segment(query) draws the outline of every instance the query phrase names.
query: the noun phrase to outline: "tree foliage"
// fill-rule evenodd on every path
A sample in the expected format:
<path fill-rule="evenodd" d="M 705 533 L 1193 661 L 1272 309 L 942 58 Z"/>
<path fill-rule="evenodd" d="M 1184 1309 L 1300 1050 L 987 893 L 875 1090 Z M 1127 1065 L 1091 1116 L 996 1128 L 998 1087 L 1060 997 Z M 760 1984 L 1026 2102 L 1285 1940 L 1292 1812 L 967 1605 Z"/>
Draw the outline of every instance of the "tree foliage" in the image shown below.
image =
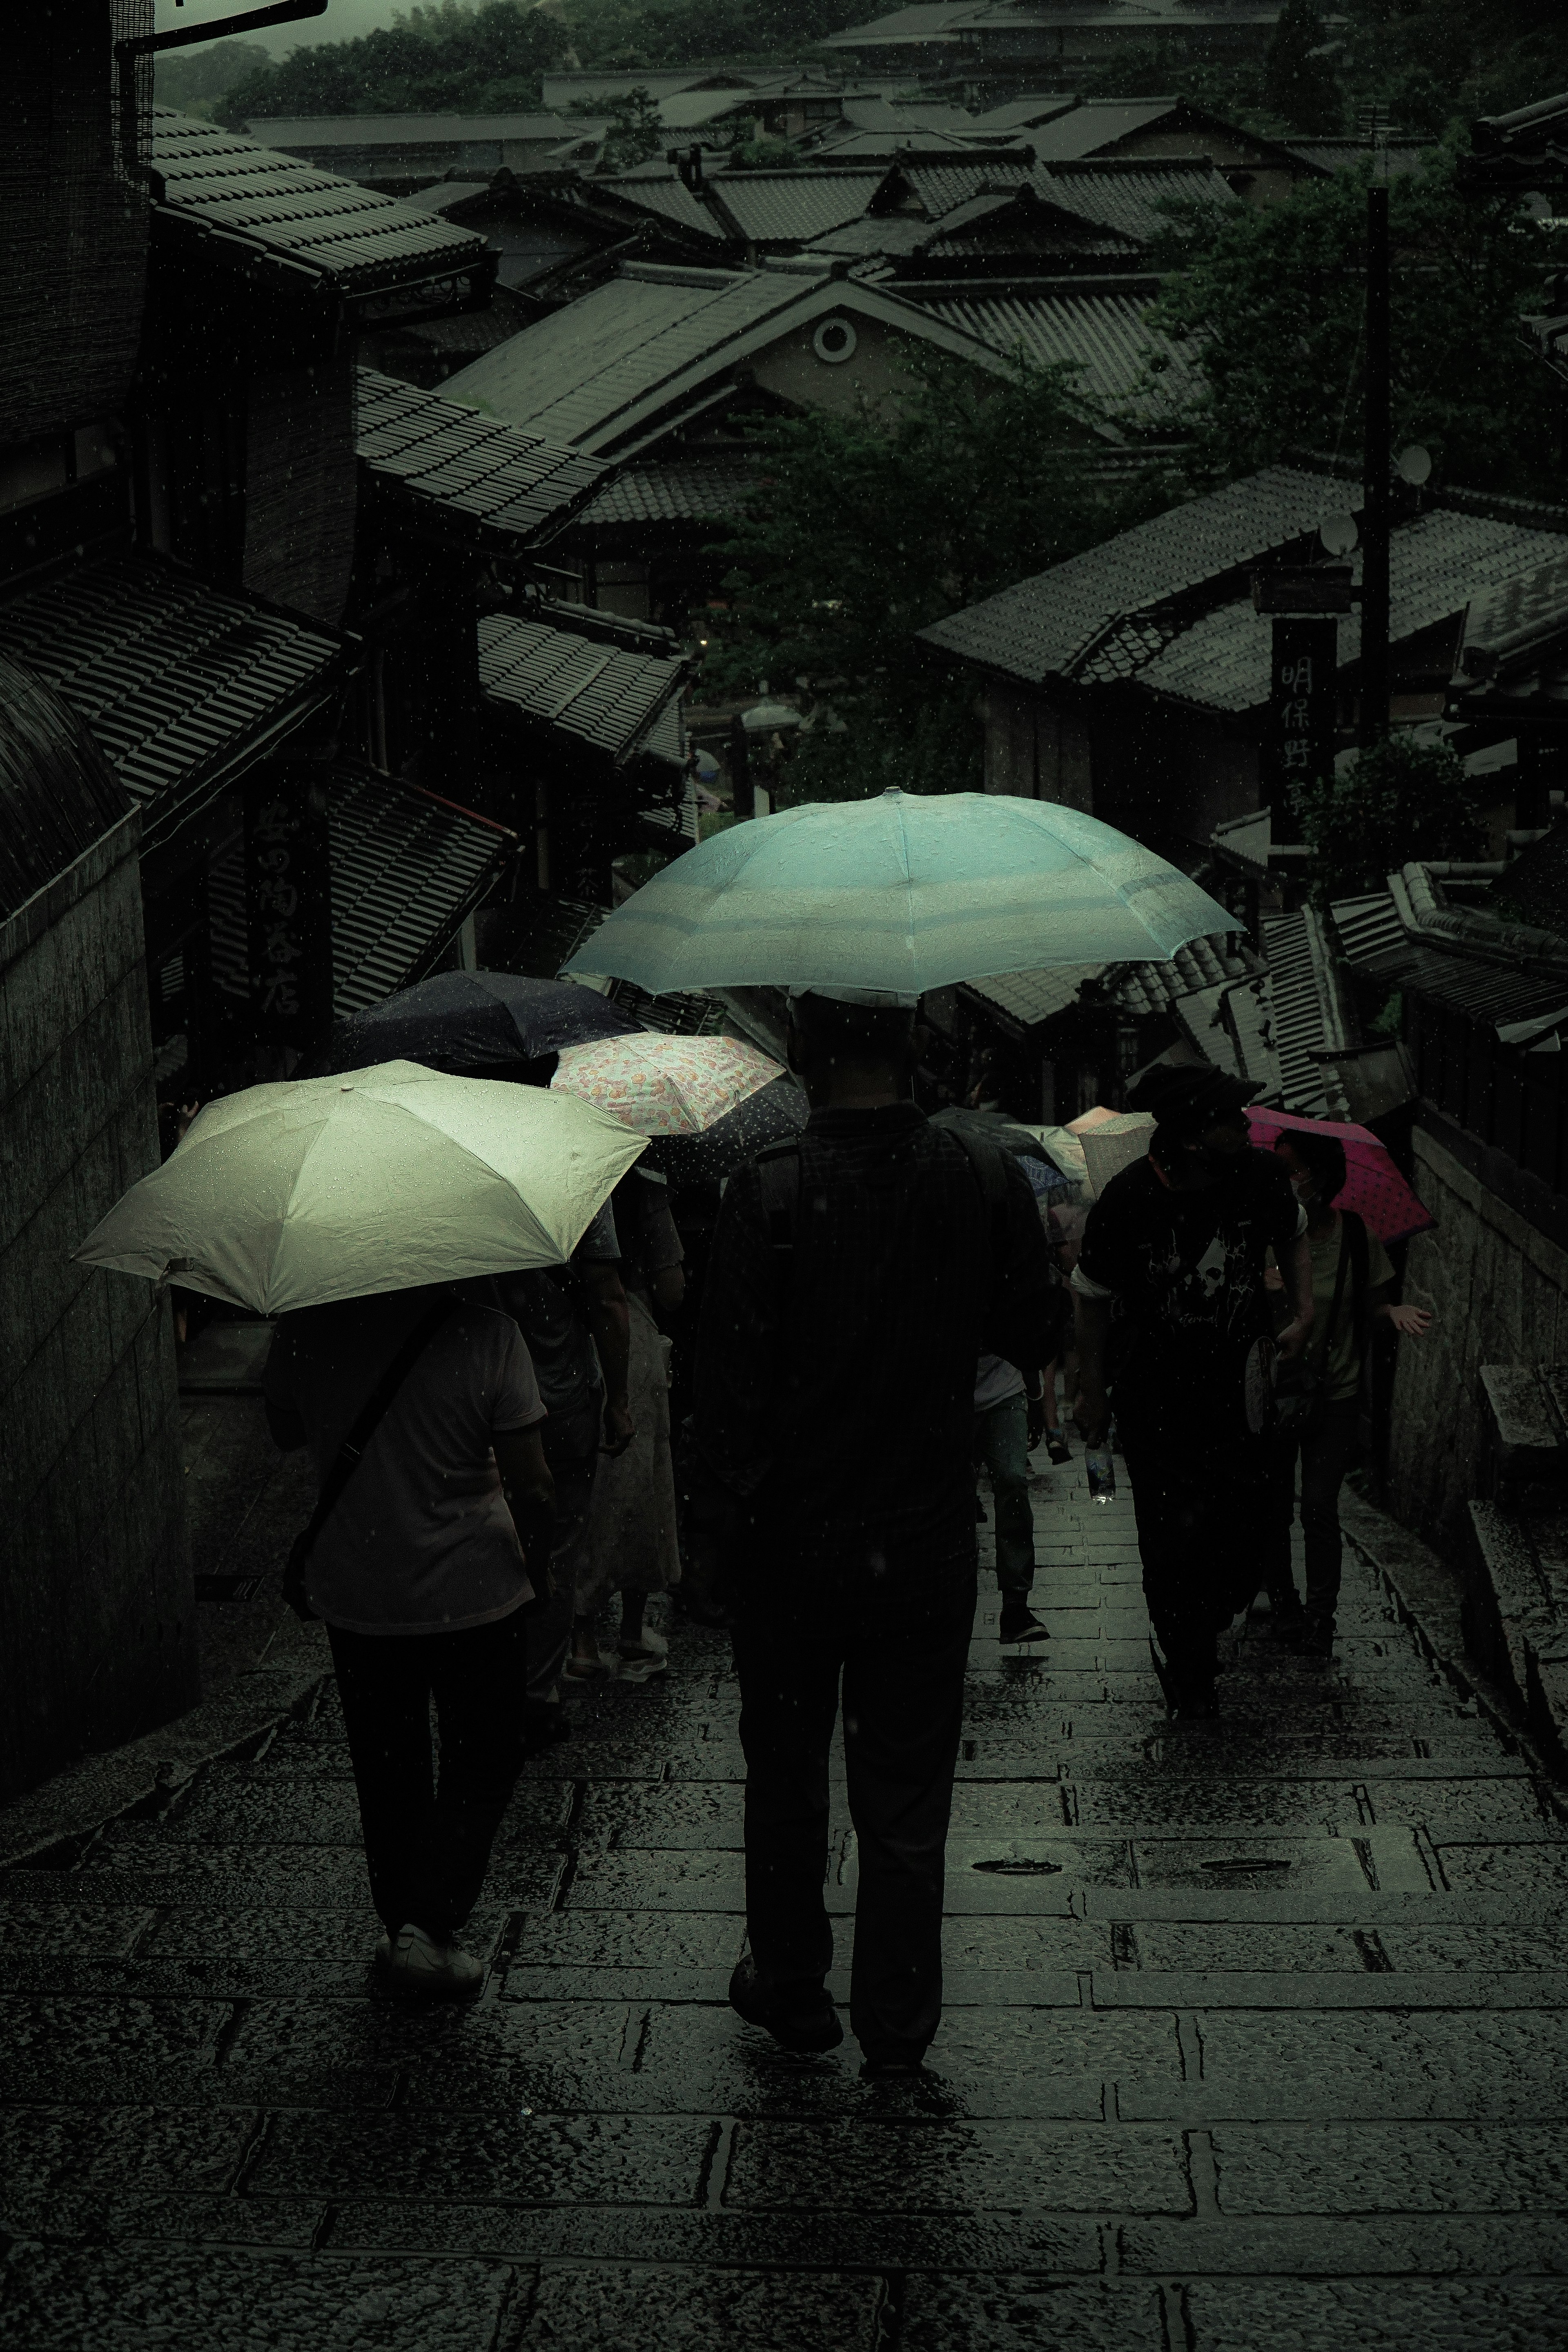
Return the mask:
<path fill-rule="evenodd" d="M 1309 872 L 1314 900 L 1321 905 L 1338 898 L 1382 887 L 1387 875 L 1414 860 L 1476 857 L 1485 841 L 1473 792 L 1460 761 L 1447 744 L 1421 740 L 1407 733 L 1397 733 L 1348 761 L 1331 776 L 1295 789 L 1293 796 L 1309 855 Z"/>
<path fill-rule="evenodd" d="M 1041 369 L 1020 360 L 1006 376 L 988 381 L 943 360 L 911 367 L 906 395 L 892 407 L 840 415 L 818 409 L 753 428 L 766 482 L 727 548 L 735 560 L 729 614 L 712 616 L 708 679 L 716 691 L 749 696 L 765 680 L 775 694 L 799 677 L 812 681 L 816 707 L 792 753 L 792 792 L 809 799 L 858 797 L 893 782 L 916 791 L 977 787 L 983 739 L 973 713 L 973 687 L 917 642 L 917 632 L 940 617 L 1078 551 L 1163 501 L 1143 493 L 1110 493 L 1091 456 L 1091 413 L 1062 368 Z"/>
<path fill-rule="evenodd" d="M 1318 0 L 1285 0 L 1272 36 L 1264 67 L 1262 94 L 1264 108 L 1299 133 L 1321 136 L 1340 127 L 1342 102 L 1330 51 L 1329 36 Z"/>
<path fill-rule="evenodd" d="M 158 54 L 155 58 L 155 96 L 157 104 L 204 114 L 244 78 L 269 68 L 269 53 L 258 43 L 232 39 Z"/>
<path fill-rule="evenodd" d="M 1151 316 L 1177 337 L 1188 337 L 1207 388 L 1194 420 L 1201 466 L 1215 476 L 1247 472 L 1277 459 L 1291 444 L 1356 454 L 1363 439 L 1364 248 L 1368 167 L 1298 184 L 1285 200 L 1267 208 L 1242 205 L 1184 210 L 1169 257 L 1178 265 Z M 1423 172 L 1391 182 L 1393 444 L 1426 443 L 1447 480 L 1472 487 L 1556 493 L 1541 365 L 1520 338 L 1521 315 L 1541 303 L 1547 249 L 1514 199 L 1478 195 L 1457 185 L 1454 146 L 1436 151 Z"/>
<path fill-rule="evenodd" d="M 473 9 L 445 0 L 441 5 L 415 6 L 392 25 L 357 39 L 295 47 L 285 59 L 247 75 L 217 101 L 216 118 L 234 127 L 260 116 L 505 110 L 539 105 L 541 72 L 561 65 L 570 49 L 570 35 L 559 16 L 517 0 L 487 0 Z"/>

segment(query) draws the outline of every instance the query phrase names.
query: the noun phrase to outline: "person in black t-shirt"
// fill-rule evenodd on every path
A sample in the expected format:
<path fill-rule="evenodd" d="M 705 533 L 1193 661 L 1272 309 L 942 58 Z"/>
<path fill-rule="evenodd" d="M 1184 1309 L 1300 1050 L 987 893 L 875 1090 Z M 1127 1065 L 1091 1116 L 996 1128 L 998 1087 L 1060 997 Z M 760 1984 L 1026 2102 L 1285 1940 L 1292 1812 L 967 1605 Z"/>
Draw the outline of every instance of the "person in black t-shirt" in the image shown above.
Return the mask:
<path fill-rule="evenodd" d="M 1271 1328 L 1264 1277 L 1268 1252 L 1289 1272 L 1296 1315 L 1273 1344 L 1289 1358 L 1306 1345 L 1312 1319 L 1311 1276 L 1302 1213 L 1277 1158 L 1251 1147 L 1243 1108 L 1258 1089 L 1206 1065 L 1156 1068 L 1134 1089 L 1130 1107 L 1152 1112 L 1157 1123 L 1147 1157 L 1114 1177 L 1090 1213 L 1073 1283 L 1081 1375 L 1078 1423 L 1088 1444 L 1103 1443 L 1113 1406 L 1132 1486 L 1146 1598 L 1158 1643 L 1154 1664 L 1178 1716 L 1214 1714 L 1215 1637 L 1260 1583 L 1268 1465 L 1267 1371 Z"/>

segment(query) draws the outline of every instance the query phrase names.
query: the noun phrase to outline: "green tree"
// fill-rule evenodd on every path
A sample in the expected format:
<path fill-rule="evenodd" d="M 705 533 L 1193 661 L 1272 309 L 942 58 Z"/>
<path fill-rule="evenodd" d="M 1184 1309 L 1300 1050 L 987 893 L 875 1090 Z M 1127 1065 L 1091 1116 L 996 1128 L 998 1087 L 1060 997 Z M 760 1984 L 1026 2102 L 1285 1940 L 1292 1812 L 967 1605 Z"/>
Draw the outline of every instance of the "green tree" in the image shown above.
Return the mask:
<path fill-rule="evenodd" d="M 1263 105 L 1298 133 L 1328 134 L 1340 127 L 1342 106 L 1323 15 L 1316 0 L 1287 0 L 1277 21 L 1264 68 Z"/>
<path fill-rule="evenodd" d="M 158 54 L 155 58 L 155 100 L 158 104 L 197 114 L 211 114 L 213 104 L 247 76 L 269 68 L 269 54 L 259 43 L 232 40 Z"/>
<path fill-rule="evenodd" d="M 358 39 L 297 48 L 282 60 L 247 74 L 215 103 L 214 118 L 236 128 L 249 120 L 276 116 L 489 110 L 498 89 L 509 93 L 502 103 L 539 105 L 541 72 L 563 61 L 571 39 L 560 18 L 516 0 L 488 0 L 474 9 L 446 0 L 441 6 L 415 7 L 391 26 Z"/>
<path fill-rule="evenodd" d="M 1485 841 L 1474 795 L 1461 762 L 1447 745 L 1419 740 L 1407 733 L 1396 733 L 1348 761 L 1331 776 L 1295 790 L 1293 797 L 1309 855 L 1309 876 L 1315 903 L 1382 887 L 1387 875 L 1413 860 L 1476 857 Z"/>
<path fill-rule="evenodd" d="M 764 482 L 726 548 L 734 559 L 729 614 L 713 616 L 707 676 L 716 691 L 745 697 L 765 678 L 775 694 L 801 676 L 813 682 L 814 709 L 791 753 L 791 792 L 806 799 L 859 797 L 894 782 L 916 791 L 978 786 L 983 739 L 973 713 L 973 685 L 917 642 L 916 632 L 939 617 L 1068 556 L 1138 517 L 1131 493 L 1110 493 L 1092 451 L 1093 409 L 1072 390 L 1068 371 L 1017 362 L 1005 377 L 987 380 L 946 361 L 912 368 L 906 395 L 892 407 L 841 415 L 819 410 L 753 428 Z"/>
<path fill-rule="evenodd" d="M 662 126 L 658 106 L 646 87 L 639 87 L 623 96 L 594 102 L 583 101 L 574 110 L 607 121 L 610 125 L 604 150 L 604 163 L 610 172 L 623 172 L 665 151 L 668 136 Z"/>
<path fill-rule="evenodd" d="M 1293 444 L 1354 453 L 1362 440 L 1365 193 L 1368 167 L 1301 183 L 1274 206 L 1183 207 L 1167 257 L 1175 267 L 1151 317 L 1178 338 L 1188 338 L 1207 387 L 1191 421 L 1197 443 L 1196 469 L 1213 478 L 1247 472 L 1276 460 Z M 1391 183 L 1393 446 L 1414 440 L 1428 445 L 1447 480 L 1463 485 L 1557 495 L 1558 484 L 1540 364 L 1520 338 L 1520 317 L 1541 303 L 1547 249 L 1514 199 L 1480 196 L 1456 184 L 1454 146 L 1436 150 L 1423 171 Z"/>

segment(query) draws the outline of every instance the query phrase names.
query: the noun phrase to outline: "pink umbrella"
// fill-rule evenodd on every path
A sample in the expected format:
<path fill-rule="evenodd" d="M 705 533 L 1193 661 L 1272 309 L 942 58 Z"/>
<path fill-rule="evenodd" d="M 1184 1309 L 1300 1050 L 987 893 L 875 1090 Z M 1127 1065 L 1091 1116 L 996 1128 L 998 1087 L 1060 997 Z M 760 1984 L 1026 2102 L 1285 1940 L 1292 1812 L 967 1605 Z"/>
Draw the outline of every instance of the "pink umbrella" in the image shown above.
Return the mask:
<path fill-rule="evenodd" d="M 1254 1143 L 1271 1150 L 1280 1135 L 1300 1130 L 1339 1139 L 1345 1150 L 1348 1177 L 1336 1204 L 1360 1214 L 1371 1234 L 1387 1245 L 1435 1227 L 1436 1222 L 1400 1172 L 1387 1148 L 1368 1129 L 1359 1125 L 1333 1123 L 1293 1115 L 1271 1108 L 1249 1107 L 1247 1115 Z"/>
<path fill-rule="evenodd" d="M 766 1085 L 784 1076 L 780 1065 L 745 1042 L 724 1036 L 682 1036 L 639 1033 L 562 1048 L 551 1087 L 577 1095 L 639 1133 L 649 1136 L 692 1135 L 707 1129 Z"/>

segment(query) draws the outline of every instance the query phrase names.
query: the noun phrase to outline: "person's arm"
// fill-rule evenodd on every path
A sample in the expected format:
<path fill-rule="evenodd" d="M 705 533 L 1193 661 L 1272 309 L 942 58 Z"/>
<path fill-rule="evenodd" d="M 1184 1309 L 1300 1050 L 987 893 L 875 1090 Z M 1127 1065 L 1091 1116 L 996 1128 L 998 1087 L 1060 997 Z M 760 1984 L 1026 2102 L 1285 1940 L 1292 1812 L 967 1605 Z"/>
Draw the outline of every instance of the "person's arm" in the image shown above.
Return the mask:
<path fill-rule="evenodd" d="M 605 1382 L 605 1453 L 621 1454 L 637 1432 L 629 1405 L 630 1317 L 628 1306 L 617 1263 L 590 1260 L 581 1265 L 585 1316 L 599 1358 Z"/>
<path fill-rule="evenodd" d="M 537 1575 L 550 1556 L 555 1500 L 554 1483 L 543 1452 L 540 1424 L 492 1433 L 492 1444 L 505 1495 L 526 1563 L 532 1564 Z"/>
<path fill-rule="evenodd" d="M 1431 1311 L 1411 1304 L 1407 1305 L 1384 1298 L 1377 1299 L 1375 1294 L 1372 1310 L 1373 1317 L 1386 1319 L 1396 1332 L 1409 1338 L 1424 1338 L 1430 1328 L 1433 1319 Z"/>

